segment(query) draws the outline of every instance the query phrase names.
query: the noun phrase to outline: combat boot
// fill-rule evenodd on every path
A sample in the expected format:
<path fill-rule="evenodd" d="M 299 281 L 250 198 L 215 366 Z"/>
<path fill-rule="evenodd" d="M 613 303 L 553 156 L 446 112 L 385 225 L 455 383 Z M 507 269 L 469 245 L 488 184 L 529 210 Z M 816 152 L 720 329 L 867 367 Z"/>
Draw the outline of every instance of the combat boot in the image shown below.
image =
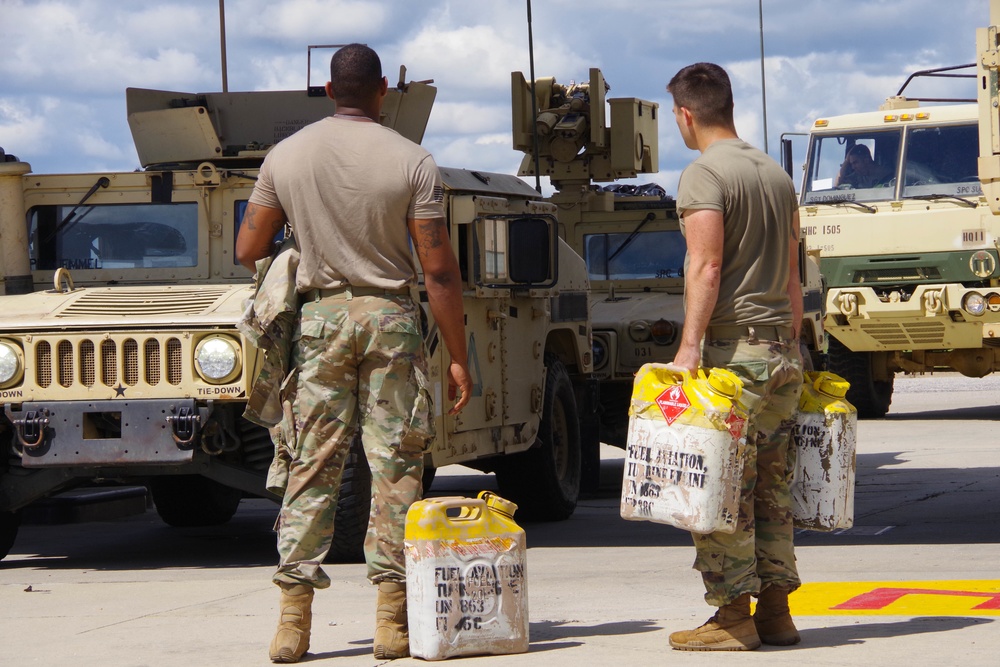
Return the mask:
<path fill-rule="evenodd" d="M 376 627 L 374 635 L 374 657 L 378 659 L 394 659 L 410 656 L 407 621 L 407 603 L 405 582 L 385 580 L 378 584 Z"/>
<path fill-rule="evenodd" d="M 792 620 L 788 605 L 788 590 L 771 584 L 761 591 L 753 617 L 754 624 L 760 639 L 763 643 L 771 645 L 786 646 L 799 643 L 801 638 Z"/>
<path fill-rule="evenodd" d="M 275 663 L 296 663 L 309 648 L 312 615 L 311 606 L 314 595 L 314 588 L 308 585 L 280 583 L 281 592 L 278 627 L 270 646 L 269 653 L 271 661 Z"/>
<path fill-rule="evenodd" d="M 719 608 L 716 614 L 703 625 L 694 630 L 671 633 L 669 640 L 670 645 L 675 649 L 697 651 L 738 651 L 753 650 L 762 645 L 750 613 L 750 594 L 746 593 L 740 596 L 728 604 Z"/>

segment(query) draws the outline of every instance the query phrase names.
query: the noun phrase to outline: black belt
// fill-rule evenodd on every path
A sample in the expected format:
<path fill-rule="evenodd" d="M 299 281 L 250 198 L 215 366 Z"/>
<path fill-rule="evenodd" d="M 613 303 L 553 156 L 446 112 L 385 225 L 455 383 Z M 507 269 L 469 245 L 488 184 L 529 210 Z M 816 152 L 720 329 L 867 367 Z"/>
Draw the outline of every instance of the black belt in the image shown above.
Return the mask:
<path fill-rule="evenodd" d="M 751 325 L 747 326 L 708 326 L 705 335 L 708 340 L 735 340 L 745 338 L 752 340 L 779 341 L 787 340 L 793 337 L 792 327 L 767 325 Z"/>
<path fill-rule="evenodd" d="M 343 295 L 349 298 L 359 296 L 395 296 L 410 295 L 410 287 L 392 288 L 384 288 L 361 286 L 346 285 L 333 288 L 314 288 L 303 293 L 302 297 L 307 300 L 317 300 L 329 297 Z"/>

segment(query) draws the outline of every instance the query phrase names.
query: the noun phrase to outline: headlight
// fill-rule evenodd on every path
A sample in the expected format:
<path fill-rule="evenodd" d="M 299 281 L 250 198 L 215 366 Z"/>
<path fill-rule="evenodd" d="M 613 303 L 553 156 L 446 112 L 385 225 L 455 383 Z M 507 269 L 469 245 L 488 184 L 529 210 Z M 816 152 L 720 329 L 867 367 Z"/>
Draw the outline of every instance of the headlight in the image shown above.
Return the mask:
<path fill-rule="evenodd" d="M 664 319 L 660 319 L 653 323 L 651 327 L 651 332 L 654 342 L 660 345 L 669 345 L 676 339 L 677 329 L 673 322 Z"/>
<path fill-rule="evenodd" d="M 602 368 L 608 362 L 608 352 L 606 342 L 601 338 L 594 336 L 592 344 L 593 362 L 593 366 L 595 370 Z"/>
<path fill-rule="evenodd" d="M 22 356 L 19 348 L 11 343 L 5 342 L 0 342 L 0 387 L 7 387 L 19 381 L 22 375 Z"/>
<path fill-rule="evenodd" d="M 987 306 L 991 312 L 1000 312 L 1000 294 L 994 293 L 990 293 L 987 297 Z"/>
<path fill-rule="evenodd" d="M 986 306 L 986 301 L 984 297 L 978 293 L 974 292 L 970 292 L 963 297 L 962 304 L 963 309 L 973 316 L 980 316 L 985 312 Z"/>
<path fill-rule="evenodd" d="M 198 372 L 206 381 L 214 383 L 223 383 L 233 379 L 241 371 L 241 364 L 239 346 L 231 338 L 220 336 L 209 336 L 202 340 L 198 345 L 195 352 L 195 362 Z"/>

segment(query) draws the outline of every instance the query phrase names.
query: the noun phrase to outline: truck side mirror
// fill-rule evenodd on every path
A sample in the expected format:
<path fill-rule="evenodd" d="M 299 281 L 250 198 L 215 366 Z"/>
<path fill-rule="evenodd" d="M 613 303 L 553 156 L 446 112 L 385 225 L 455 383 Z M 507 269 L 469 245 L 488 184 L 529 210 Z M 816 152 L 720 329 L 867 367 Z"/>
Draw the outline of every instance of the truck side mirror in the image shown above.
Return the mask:
<path fill-rule="evenodd" d="M 556 219 L 550 215 L 493 215 L 480 218 L 475 222 L 475 264 L 474 281 L 478 286 L 494 288 L 550 288 L 558 281 L 558 244 Z"/>
<path fill-rule="evenodd" d="M 508 228 L 512 248 L 509 260 L 511 280 L 516 283 L 535 284 L 544 283 L 550 279 L 552 244 L 549 225 L 542 218 L 518 218 L 510 221 Z"/>
<path fill-rule="evenodd" d="M 793 161 L 793 149 L 791 139 L 782 137 L 780 142 L 781 150 L 781 165 L 789 176 L 794 180 L 795 176 L 793 173 L 792 161 Z"/>

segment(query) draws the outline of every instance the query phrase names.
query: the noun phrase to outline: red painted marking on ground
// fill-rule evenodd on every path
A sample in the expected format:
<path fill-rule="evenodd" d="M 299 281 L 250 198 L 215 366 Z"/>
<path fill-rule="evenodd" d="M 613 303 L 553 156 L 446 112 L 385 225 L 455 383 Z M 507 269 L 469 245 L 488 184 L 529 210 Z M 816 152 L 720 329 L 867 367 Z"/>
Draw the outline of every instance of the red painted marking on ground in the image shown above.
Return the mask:
<path fill-rule="evenodd" d="M 1000 593 L 908 588 L 877 588 L 869 592 L 854 597 L 845 602 L 830 608 L 837 610 L 871 610 L 882 609 L 907 595 L 931 595 L 977 597 L 985 597 L 990 599 L 972 608 L 977 609 L 1000 610 Z"/>

